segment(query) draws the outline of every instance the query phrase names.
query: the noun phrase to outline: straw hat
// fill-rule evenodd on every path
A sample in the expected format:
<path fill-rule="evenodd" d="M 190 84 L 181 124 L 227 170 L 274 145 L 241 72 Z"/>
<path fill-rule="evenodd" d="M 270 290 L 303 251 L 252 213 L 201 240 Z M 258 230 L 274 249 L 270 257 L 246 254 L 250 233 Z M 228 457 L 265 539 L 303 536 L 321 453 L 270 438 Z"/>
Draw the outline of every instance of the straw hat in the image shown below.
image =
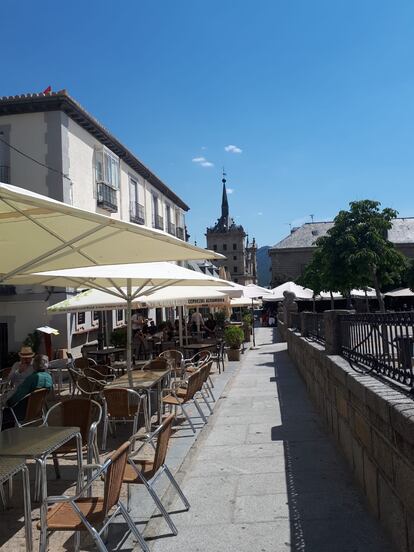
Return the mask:
<path fill-rule="evenodd" d="M 22 358 L 33 358 L 35 355 L 31 347 L 29 346 L 22 346 L 20 352 L 18 353 L 21 359 Z"/>

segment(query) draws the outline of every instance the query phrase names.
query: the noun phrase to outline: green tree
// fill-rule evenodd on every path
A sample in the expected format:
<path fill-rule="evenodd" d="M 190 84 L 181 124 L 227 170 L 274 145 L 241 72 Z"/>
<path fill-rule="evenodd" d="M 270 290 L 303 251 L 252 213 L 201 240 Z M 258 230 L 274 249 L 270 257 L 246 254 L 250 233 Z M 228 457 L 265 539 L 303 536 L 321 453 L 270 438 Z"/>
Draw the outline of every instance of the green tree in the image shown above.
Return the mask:
<path fill-rule="evenodd" d="M 412 290 L 410 291 L 414 291 L 414 260 L 411 260 L 407 266 L 407 270 L 405 276 L 405 282 L 406 280 L 408 287 Z"/>
<path fill-rule="evenodd" d="M 364 288 L 371 286 L 375 288 L 381 311 L 385 311 L 381 290 L 381 286 L 399 283 L 406 269 L 406 261 L 404 256 L 396 250 L 394 246 L 388 239 L 387 235 L 392 226 L 392 222 L 398 214 L 395 210 L 388 208 L 381 210 L 379 202 L 370 200 L 350 202 L 350 210 L 341 210 L 335 218 L 333 227 L 328 231 L 326 236 L 319 238 L 316 243 L 317 247 L 312 261 L 305 271 L 309 287 L 313 276 L 316 280 L 320 278 L 322 283 L 316 286 L 328 291 L 339 291 L 348 297 L 351 288 Z"/>

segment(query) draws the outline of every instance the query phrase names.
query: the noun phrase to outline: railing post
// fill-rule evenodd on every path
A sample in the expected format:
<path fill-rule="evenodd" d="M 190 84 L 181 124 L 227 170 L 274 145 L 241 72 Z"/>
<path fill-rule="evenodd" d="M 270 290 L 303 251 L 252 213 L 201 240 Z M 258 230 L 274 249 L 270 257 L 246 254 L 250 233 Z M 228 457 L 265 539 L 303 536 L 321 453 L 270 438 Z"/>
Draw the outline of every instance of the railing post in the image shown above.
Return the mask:
<path fill-rule="evenodd" d="M 301 329 L 301 334 L 304 338 L 309 336 L 309 326 L 308 324 L 309 316 L 312 316 L 313 313 L 308 311 L 304 311 L 300 313 Z"/>
<path fill-rule="evenodd" d="M 326 354 L 333 355 L 339 355 L 341 352 L 341 331 L 339 319 L 339 315 L 343 315 L 352 313 L 348 310 L 328 310 L 323 313 L 324 315 L 325 337 L 325 348 Z"/>

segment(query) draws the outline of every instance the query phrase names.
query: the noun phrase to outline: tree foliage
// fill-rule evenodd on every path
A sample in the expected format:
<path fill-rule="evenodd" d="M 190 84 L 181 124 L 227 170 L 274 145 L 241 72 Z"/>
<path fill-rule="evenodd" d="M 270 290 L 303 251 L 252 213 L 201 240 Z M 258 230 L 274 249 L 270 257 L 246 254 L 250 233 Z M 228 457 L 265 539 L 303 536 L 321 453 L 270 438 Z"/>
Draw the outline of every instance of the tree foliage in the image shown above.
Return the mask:
<path fill-rule="evenodd" d="M 317 291 L 339 291 L 347 296 L 352 288 L 364 288 L 371 286 L 375 288 L 380 306 L 383 311 L 383 302 L 380 290 L 382 286 L 399 283 L 406 269 L 406 261 L 404 256 L 396 250 L 394 246 L 388 239 L 388 233 L 397 214 L 395 210 L 388 208 L 381 210 L 379 202 L 370 200 L 350 202 L 350 210 L 341 210 L 335 218 L 333 227 L 328 231 L 326 236 L 320 237 L 316 242 L 317 248 L 311 262 L 307 267 L 299 283 L 306 285 Z"/>

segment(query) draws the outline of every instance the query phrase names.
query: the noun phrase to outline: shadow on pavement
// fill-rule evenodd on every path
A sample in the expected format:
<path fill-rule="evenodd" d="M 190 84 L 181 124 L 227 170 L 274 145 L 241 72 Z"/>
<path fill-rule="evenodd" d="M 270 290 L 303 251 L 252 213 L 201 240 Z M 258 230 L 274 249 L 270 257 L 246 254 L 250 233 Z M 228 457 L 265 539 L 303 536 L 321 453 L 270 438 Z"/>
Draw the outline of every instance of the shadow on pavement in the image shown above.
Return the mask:
<path fill-rule="evenodd" d="M 319 416 L 313 407 L 308 397 L 305 385 L 290 360 L 285 349 L 274 354 L 275 376 L 269 380 L 276 383 L 280 403 L 281 417 L 281 425 L 275 426 L 271 429 L 271 441 L 283 441 L 284 451 L 292 552 L 390 552 L 392 549 L 376 519 L 368 512 L 364 498 L 356 487 L 349 469 L 334 445 L 333 437 L 329 436 L 320 423 Z"/>

